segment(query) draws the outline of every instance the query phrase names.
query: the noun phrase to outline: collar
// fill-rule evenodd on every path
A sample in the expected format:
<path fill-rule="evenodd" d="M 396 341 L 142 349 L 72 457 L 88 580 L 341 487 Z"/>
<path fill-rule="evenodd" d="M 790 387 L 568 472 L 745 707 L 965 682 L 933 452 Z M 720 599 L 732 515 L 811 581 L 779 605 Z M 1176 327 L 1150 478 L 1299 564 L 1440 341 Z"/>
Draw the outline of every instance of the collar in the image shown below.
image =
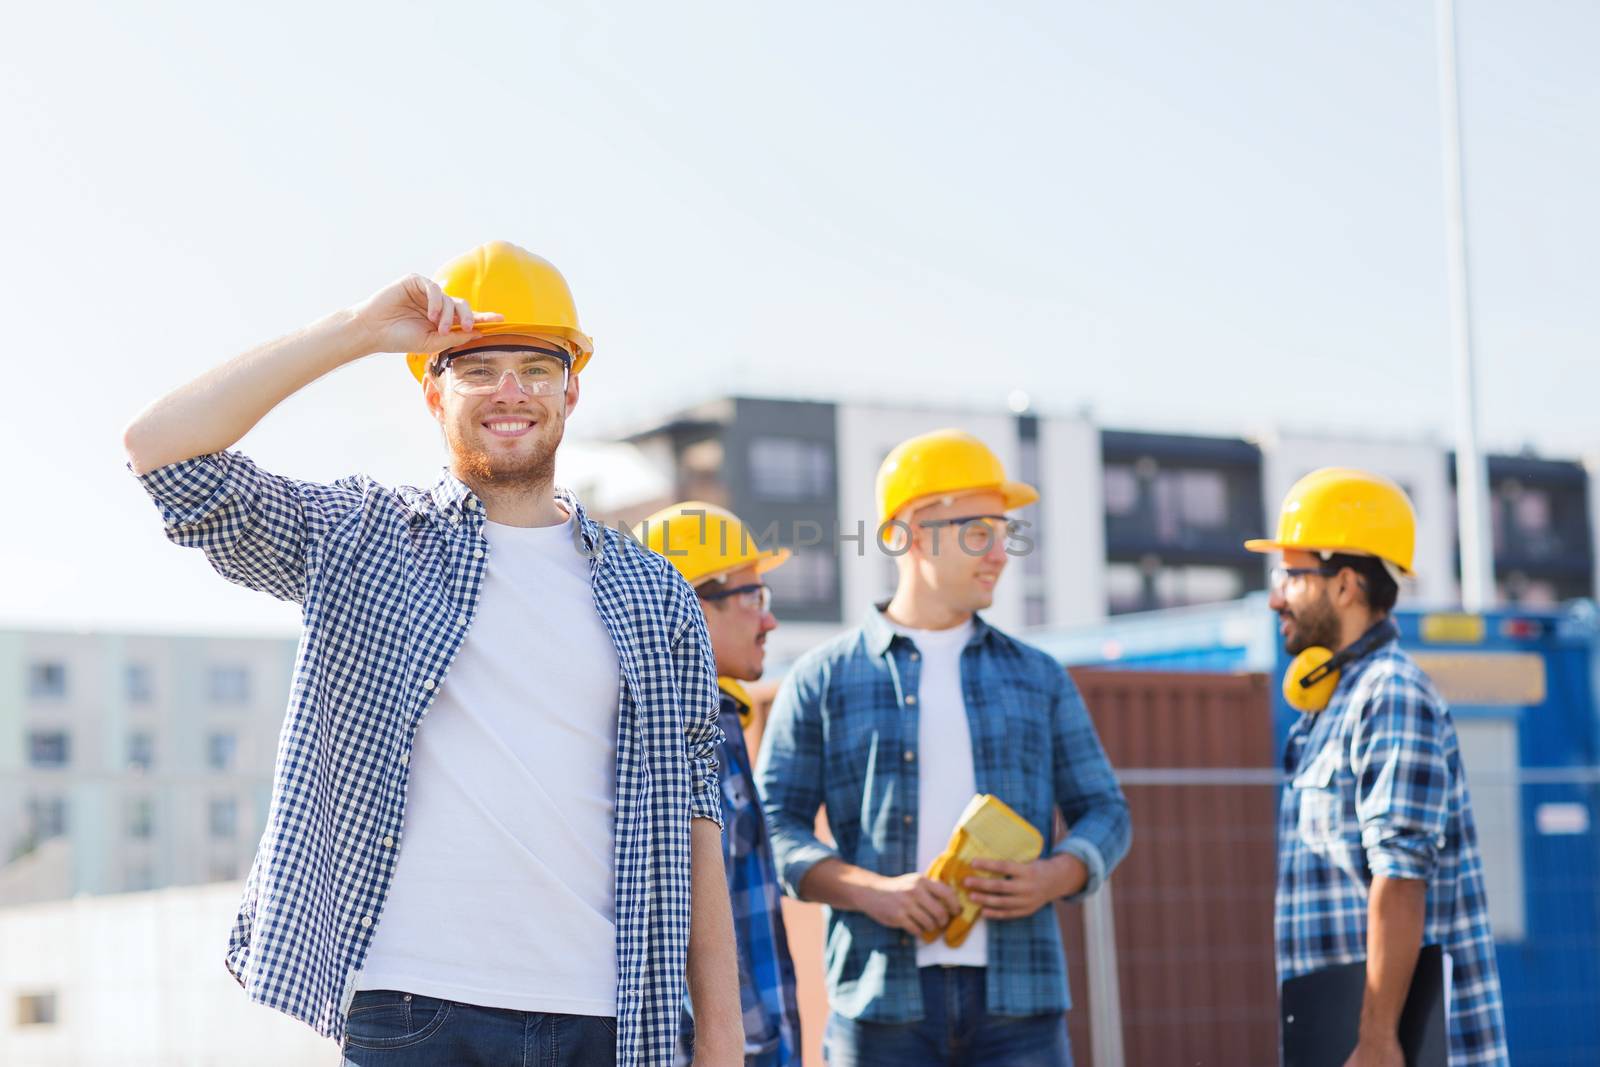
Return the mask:
<path fill-rule="evenodd" d="M 1398 641 L 1400 635 L 1398 627 L 1391 616 L 1385 616 L 1344 649 L 1341 654 L 1350 665 L 1354 666 L 1360 664 L 1392 643 Z"/>
<path fill-rule="evenodd" d="M 753 700 L 739 681 L 730 677 L 720 676 L 717 681 L 718 687 L 724 695 L 726 700 L 730 700 L 735 704 L 742 728 L 748 728 L 753 718 Z"/>
<path fill-rule="evenodd" d="M 875 656 L 881 656 L 890 649 L 896 639 L 907 640 L 903 635 L 897 632 L 884 613 L 890 601 L 886 599 L 875 603 L 867 613 L 862 625 L 868 651 Z M 986 641 L 992 629 L 978 612 L 973 614 L 974 631 L 966 647 Z"/>
<path fill-rule="evenodd" d="M 454 526 L 464 520 L 474 525 L 482 522 L 485 517 L 483 501 L 470 488 L 447 468 L 428 494 L 436 511 Z M 568 489 L 559 486 L 554 489 L 554 497 L 575 519 L 585 551 L 593 559 L 603 550 L 603 533 L 599 525 L 590 520 L 575 493 Z"/>

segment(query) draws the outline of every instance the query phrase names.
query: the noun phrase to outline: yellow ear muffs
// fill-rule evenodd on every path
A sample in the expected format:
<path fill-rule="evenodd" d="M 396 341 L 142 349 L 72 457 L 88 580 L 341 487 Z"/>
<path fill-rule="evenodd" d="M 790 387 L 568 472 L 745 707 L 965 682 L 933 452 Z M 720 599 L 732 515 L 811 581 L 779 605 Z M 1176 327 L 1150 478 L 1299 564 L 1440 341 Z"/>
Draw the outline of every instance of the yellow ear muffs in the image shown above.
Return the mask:
<path fill-rule="evenodd" d="M 1320 712 L 1327 707 L 1340 678 L 1339 663 L 1332 651 L 1324 647 L 1314 646 L 1304 650 L 1292 661 L 1285 674 L 1282 685 L 1283 696 L 1289 705 L 1299 711 L 1310 713 Z"/>

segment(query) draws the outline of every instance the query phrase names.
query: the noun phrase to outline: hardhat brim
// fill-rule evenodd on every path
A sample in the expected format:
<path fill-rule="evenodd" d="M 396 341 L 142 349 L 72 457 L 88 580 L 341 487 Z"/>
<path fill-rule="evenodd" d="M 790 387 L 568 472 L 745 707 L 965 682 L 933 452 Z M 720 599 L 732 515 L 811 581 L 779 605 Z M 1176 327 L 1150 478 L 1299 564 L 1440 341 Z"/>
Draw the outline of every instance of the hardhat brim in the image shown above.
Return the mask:
<path fill-rule="evenodd" d="M 1415 573 L 1412 569 L 1401 565 L 1392 560 L 1377 556 L 1373 553 L 1334 546 L 1321 546 L 1302 544 L 1288 544 L 1270 539 L 1251 539 L 1244 542 L 1243 547 L 1250 552 L 1264 554 L 1278 553 L 1288 550 L 1302 551 L 1316 553 L 1334 553 L 1378 558 L 1407 578 L 1415 578 Z"/>
<path fill-rule="evenodd" d="M 894 514 L 882 520 L 879 531 L 880 539 L 887 543 L 891 535 L 894 523 L 908 512 L 923 506 L 930 502 L 946 498 L 956 498 L 983 492 L 1000 492 L 1003 510 L 1010 511 L 1036 503 L 1041 498 L 1038 490 L 1030 484 L 1013 481 L 1005 481 L 995 485 L 983 485 L 942 492 L 931 493 L 906 502 L 899 507 Z"/>
<path fill-rule="evenodd" d="M 999 488 L 1004 499 L 1005 509 L 1010 510 L 1021 508 L 1037 502 L 1040 498 L 1040 494 L 1034 486 L 1020 482 L 1006 481 Z"/>
<path fill-rule="evenodd" d="M 736 561 L 725 567 L 694 578 L 690 584 L 697 587 L 703 583 L 722 579 L 729 574 L 747 567 L 754 567 L 758 575 L 764 575 L 780 566 L 791 558 L 792 553 L 789 548 L 781 546 L 758 558 Z"/>
<path fill-rule="evenodd" d="M 582 331 L 563 326 L 500 322 L 481 324 L 474 328 L 484 336 L 512 334 L 541 334 L 563 338 L 571 343 L 577 350 L 570 372 L 575 375 L 581 372 L 592 355 L 593 349 L 592 339 Z M 407 353 L 407 364 L 416 379 L 422 381 L 429 363 L 438 354 L 418 353 Z M 457 332 L 460 327 L 455 327 L 451 332 Z"/>

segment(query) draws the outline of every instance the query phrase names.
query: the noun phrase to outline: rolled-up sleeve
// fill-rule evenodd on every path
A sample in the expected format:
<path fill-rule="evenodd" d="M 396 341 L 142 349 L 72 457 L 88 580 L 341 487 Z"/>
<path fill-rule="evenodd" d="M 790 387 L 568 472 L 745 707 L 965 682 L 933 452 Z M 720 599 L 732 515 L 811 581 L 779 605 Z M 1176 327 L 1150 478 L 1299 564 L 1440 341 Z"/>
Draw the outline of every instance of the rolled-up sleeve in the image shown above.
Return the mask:
<path fill-rule="evenodd" d="M 781 884 L 790 897 L 800 898 L 800 884 L 813 866 L 825 859 L 838 857 L 838 852 L 821 841 L 815 834 L 816 817 L 824 798 L 824 734 L 822 722 L 825 679 L 817 668 L 800 665 L 786 678 L 779 691 L 763 735 L 756 775 Z"/>
<path fill-rule="evenodd" d="M 720 723 L 720 701 L 713 651 L 702 611 L 692 589 L 672 570 L 671 577 L 677 582 L 678 608 L 683 616 L 682 633 L 673 650 L 674 673 L 681 701 L 685 751 L 689 767 L 691 789 L 690 818 L 704 818 L 722 827 L 724 822 L 717 753 L 724 736 Z"/>
<path fill-rule="evenodd" d="M 1067 899 L 1075 899 L 1097 891 L 1128 850 L 1131 840 L 1131 822 L 1127 803 L 1076 686 L 1063 669 L 1057 667 L 1057 691 L 1052 724 L 1053 785 L 1056 802 L 1069 826 L 1069 834 L 1053 849 L 1056 854 L 1066 853 L 1078 857 L 1088 869 L 1088 879 L 1083 889 Z"/>
<path fill-rule="evenodd" d="M 199 548 L 216 571 L 231 582 L 296 603 L 305 601 L 308 547 L 345 514 L 359 507 L 363 494 L 357 485 L 342 482 L 332 485 L 298 481 L 267 473 L 246 457 L 236 452 L 222 452 L 173 463 L 137 477 L 160 511 L 167 537 L 178 545 Z"/>
<path fill-rule="evenodd" d="M 1415 683 L 1397 674 L 1379 680 L 1363 709 L 1351 739 L 1351 768 L 1356 780 L 1356 812 L 1369 868 L 1375 876 L 1422 880 L 1431 877 L 1444 844 L 1449 815 L 1449 773 L 1444 754 L 1444 726 L 1441 711 Z"/>

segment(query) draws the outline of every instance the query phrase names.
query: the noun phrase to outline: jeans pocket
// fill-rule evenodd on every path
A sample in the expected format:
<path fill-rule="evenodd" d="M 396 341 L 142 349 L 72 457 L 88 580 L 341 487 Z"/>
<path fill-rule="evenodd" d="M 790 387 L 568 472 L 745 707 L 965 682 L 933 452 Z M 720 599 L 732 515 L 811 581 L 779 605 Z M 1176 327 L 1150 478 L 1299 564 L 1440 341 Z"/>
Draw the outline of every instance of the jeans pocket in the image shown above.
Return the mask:
<path fill-rule="evenodd" d="M 412 1046 L 430 1037 L 443 1026 L 450 1014 L 453 1005 L 449 1001 L 390 990 L 358 991 L 346 1020 L 345 1039 L 348 1045 L 369 1049 L 391 1049 Z"/>

